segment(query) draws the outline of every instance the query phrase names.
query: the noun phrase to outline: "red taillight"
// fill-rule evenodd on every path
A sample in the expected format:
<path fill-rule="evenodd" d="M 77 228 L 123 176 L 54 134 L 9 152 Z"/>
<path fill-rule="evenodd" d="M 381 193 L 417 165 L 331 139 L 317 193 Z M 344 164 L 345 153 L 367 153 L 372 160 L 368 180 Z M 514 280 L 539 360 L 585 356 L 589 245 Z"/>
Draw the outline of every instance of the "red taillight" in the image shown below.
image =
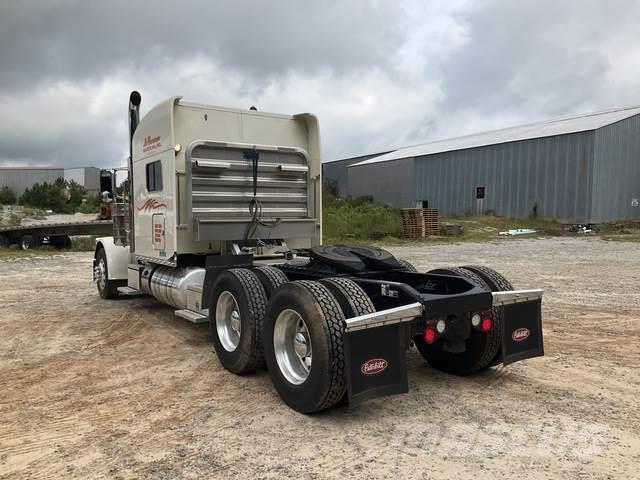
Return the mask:
<path fill-rule="evenodd" d="M 424 329 L 423 336 L 424 340 L 427 344 L 431 344 L 435 342 L 437 338 L 437 333 L 435 329 L 430 327 L 428 327 Z"/>
<path fill-rule="evenodd" d="M 492 321 L 490 317 L 484 317 L 481 322 L 480 327 L 482 331 L 487 332 L 492 329 Z"/>

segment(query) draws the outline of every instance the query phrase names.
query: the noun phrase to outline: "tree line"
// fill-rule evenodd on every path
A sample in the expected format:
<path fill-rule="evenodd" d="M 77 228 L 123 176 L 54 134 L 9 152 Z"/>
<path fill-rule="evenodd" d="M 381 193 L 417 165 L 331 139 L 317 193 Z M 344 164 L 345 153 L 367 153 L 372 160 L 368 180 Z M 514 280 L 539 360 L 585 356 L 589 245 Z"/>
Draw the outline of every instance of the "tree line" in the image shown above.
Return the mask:
<path fill-rule="evenodd" d="M 72 180 L 68 180 L 63 178 L 59 178 L 51 183 L 45 182 L 41 183 L 37 183 L 26 189 L 18 200 L 13 191 L 7 186 L 0 187 L 0 204 L 6 205 L 10 205 L 18 203 L 24 206 L 48 210 L 51 210 L 56 213 L 74 213 L 78 211 L 89 213 L 96 211 L 98 203 L 98 197 L 92 196 L 87 197 L 87 191 L 83 186 Z"/>

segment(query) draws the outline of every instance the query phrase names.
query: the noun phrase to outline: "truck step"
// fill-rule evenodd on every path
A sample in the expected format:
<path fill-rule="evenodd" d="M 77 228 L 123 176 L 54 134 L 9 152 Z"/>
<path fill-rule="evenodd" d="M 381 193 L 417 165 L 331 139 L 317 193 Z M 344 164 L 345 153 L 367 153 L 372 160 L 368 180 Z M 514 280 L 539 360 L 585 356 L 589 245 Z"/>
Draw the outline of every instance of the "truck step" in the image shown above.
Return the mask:
<path fill-rule="evenodd" d="M 122 286 L 117 288 L 118 293 L 119 293 L 126 296 L 140 296 L 145 295 L 145 293 L 139 290 L 126 286 Z"/>
<path fill-rule="evenodd" d="M 195 312 L 191 310 L 184 309 L 182 310 L 178 310 L 174 311 L 174 314 L 179 317 L 187 320 L 193 323 L 197 324 L 204 323 L 208 321 L 208 316 L 199 312 Z"/>

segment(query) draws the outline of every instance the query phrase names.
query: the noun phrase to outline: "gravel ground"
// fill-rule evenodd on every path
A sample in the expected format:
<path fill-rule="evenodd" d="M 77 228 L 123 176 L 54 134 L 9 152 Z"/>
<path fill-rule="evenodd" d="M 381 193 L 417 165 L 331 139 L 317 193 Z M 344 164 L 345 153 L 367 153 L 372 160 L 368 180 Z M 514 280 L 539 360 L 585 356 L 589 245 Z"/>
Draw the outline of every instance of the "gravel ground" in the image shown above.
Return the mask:
<path fill-rule="evenodd" d="M 0 261 L 0 478 L 8 478 L 302 478 L 580 478 L 637 478 L 640 461 L 640 306 L 638 244 L 606 242 L 593 238 L 557 238 L 540 240 L 516 239 L 477 244 L 398 247 L 389 249 L 423 269 L 476 262 L 498 268 L 518 287 L 544 287 L 545 356 L 460 379 L 430 369 L 414 349 L 408 353 L 410 394 L 373 400 L 352 410 L 341 407 L 309 417 L 295 413 L 281 403 L 266 372 L 239 378 L 223 370 L 215 357 L 205 328 L 174 317 L 171 310 L 148 298 L 102 301 L 91 283 L 91 254 L 79 253 Z"/>

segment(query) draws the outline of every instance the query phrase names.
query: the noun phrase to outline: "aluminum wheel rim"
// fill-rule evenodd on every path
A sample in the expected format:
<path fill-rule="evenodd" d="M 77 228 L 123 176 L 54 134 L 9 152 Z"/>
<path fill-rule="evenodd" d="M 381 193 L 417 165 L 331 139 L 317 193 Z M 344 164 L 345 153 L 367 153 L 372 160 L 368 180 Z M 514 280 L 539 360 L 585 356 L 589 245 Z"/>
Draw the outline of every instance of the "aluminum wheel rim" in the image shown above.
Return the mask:
<path fill-rule="evenodd" d="M 228 291 L 223 291 L 218 298 L 216 306 L 216 328 L 219 340 L 225 350 L 229 352 L 234 352 L 240 343 L 241 329 L 241 319 L 238 304 L 233 294 Z"/>
<path fill-rule="evenodd" d="M 303 319 L 296 311 L 289 309 L 285 309 L 278 316 L 275 321 L 273 338 L 275 357 L 280 371 L 287 381 L 295 385 L 300 385 L 306 380 L 310 372 L 312 361 L 312 346 L 308 329 Z"/>
<path fill-rule="evenodd" d="M 105 264 L 104 259 L 100 259 L 99 263 L 95 270 L 98 287 L 101 291 L 105 289 L 106 283 Z"/>

